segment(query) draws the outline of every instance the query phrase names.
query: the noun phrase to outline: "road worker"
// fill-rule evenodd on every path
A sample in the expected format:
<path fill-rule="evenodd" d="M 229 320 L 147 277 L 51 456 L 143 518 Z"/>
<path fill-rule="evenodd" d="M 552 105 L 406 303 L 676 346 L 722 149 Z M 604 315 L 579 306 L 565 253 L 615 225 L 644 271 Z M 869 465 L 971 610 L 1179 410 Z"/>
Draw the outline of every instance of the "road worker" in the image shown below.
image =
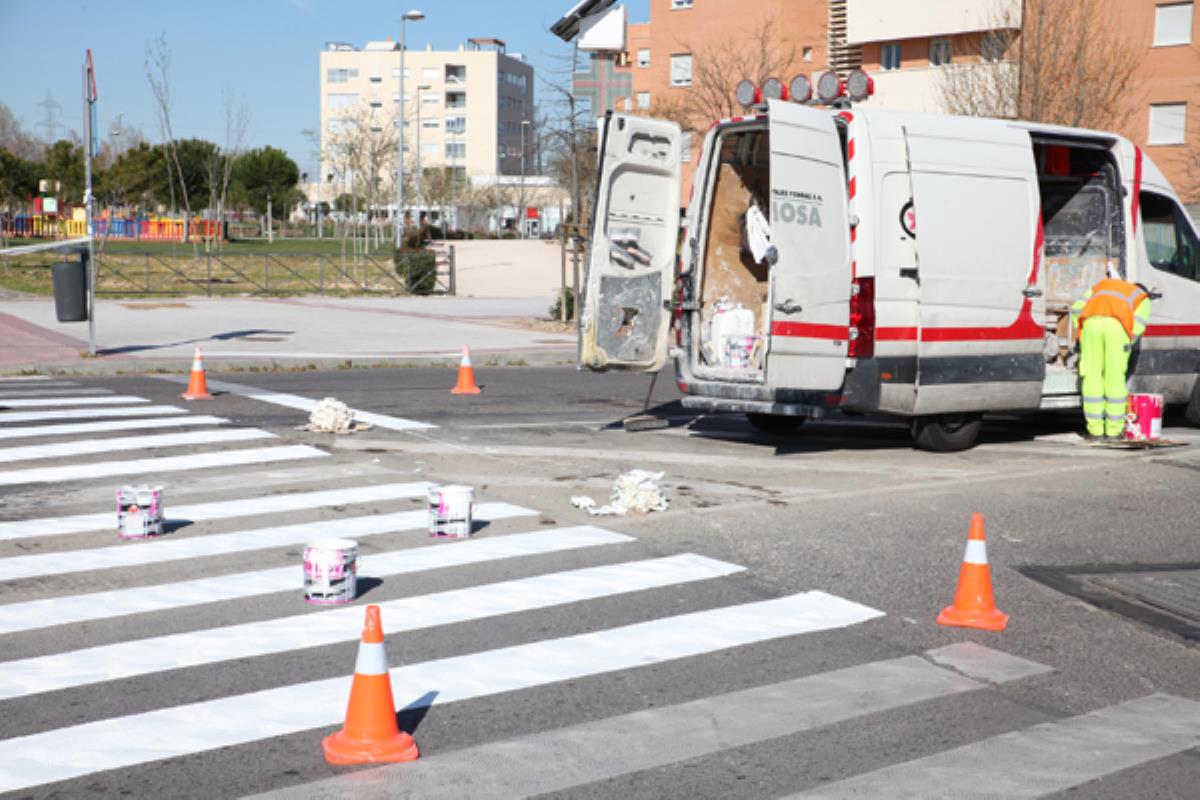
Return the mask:
<path fill-rule="evenodd" d="M 1111 275 L 1100 281 L 1087 291 L 1072 307 L 1072 317 L 1081 327 L 1079 372 L 1081 379 L 1082 406 L 1087 428 L 1087 438 L 1094 440 L 1119 439 L 1124 433 L 1127 395 L 1126 376 L 1130 353 L 1145 331 L 1150 312 L 1149 294 L 1144 286 Z"/>

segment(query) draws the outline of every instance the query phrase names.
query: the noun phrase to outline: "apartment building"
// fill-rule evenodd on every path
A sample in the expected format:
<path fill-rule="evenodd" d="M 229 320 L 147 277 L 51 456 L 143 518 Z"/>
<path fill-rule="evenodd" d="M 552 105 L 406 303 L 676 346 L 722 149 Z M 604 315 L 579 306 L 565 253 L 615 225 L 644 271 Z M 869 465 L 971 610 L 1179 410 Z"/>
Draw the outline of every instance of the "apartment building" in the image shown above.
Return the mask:
<path fill-rule="evenodd" d="M 328 43 L 320 55 L 321 152 L 327 156 L 345 128 L 367 118 L 368 132 L 382 133 L 403 115 L 406 175 L 417 168 L 452 167 L 461 179 L 478 176 L 515 175 L 534 170 L 534 145 L 529 127 L 534 115 L 534 69 L 518 55 L 507 53 L 504 41 L 492 38 L 470 39 L 455 51 L 405 50 L 402 77 L 400 45 L 390 40 L 369 42 L 361 48 L 345 43 Z M 331 160 L 322 163 L 322 174 L 328 183 L 343 180 Z M 394 154 L 380 170 L 394 171 Z"/>

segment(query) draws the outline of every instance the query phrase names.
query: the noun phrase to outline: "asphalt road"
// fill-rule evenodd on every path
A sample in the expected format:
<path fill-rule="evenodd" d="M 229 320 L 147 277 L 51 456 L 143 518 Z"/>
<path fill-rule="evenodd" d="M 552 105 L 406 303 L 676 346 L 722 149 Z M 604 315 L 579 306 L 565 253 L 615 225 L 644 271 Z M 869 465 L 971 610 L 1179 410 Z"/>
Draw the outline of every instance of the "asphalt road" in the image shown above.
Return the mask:
<path fill-rule="evenodd" d="M 626 433 L 619 420 L 642 409 L 650 378 L 547 368 L 478 369 L 481 396 L 450 396 L 454 370 L 416 369 L 222 374 L 220 380 L 274 396 L 226 393 L 187 405 L 167 375 L 1 382 L 0 457 L 0 797 L 52 797 L 431 796 L 675 797 L 908 796 L 1194 797 L 1200 771 L 1200 652 L 1183 617 L 1169 630 L 1144 605 L 1088 602 L 1067 592 L 1072 576 L 1149 567 L 1198 569 L 1200 434 L 1169 418 L 1164 435 L 1184 444 L 1141 453 L 1098 449 L 1074 443 L 1074 415 L 989 420 L 978 448 L 942 456 L 913 450 L 904 426 L 882 419 L 837 417 L 807 424 L 793 435 L 763 435 L 735 416 L 699 416 L 683 409 L 667 372 L 656 384 L 651 409 L 671 422 L 667 429 Z M 400 721 L 423 749 L 420 762 L 367 772 L 325 764 L 319 741 L 341 723 L 364 603 L 381 603 Z M 304 541 L 345 530 L 361 543 L 364 591 L 349 610 L 303 605 L 299 588 L 277 588 L 267 572 L 300 565 Z M 941 627 L 934 620 L 952 598 L 973 512 L 984 514 L 997 605 L 1012 618 L 1000 633 Z M 164 484 L 167 510 L 188 509 L 161 540 L 121 542 L 109 526 L 72 518 L 111 512 L 114 487 L 133 481 Z M 488 515 L 468 542 L 431 542 L 424 532 L 422 482 L 469 484 Z M 659 470 L 671 508 L 642 517 L 588 517 L 569 503 L 578 494 L 604 501 L 619 472 Z M 360 410 L 435 427 L 380 426 L 345 436 L 298 431 L 308 414 L 284 403 L 329 396 Z M 137 415 L 135 402 L 16 406 L 17 398 L 56 402 L 64 398 L 144 398 L 143 406 L 185 407 L 188 414 Z M 523 555 L 469 557 L 470 547 L 535 541 Z M 202 442 L 206 431 L 264 431 L 276 437 Z M 151 450 L 120 439 L 185 435 Z M 237 451 L 267 452 L 277 460 L 230 464 Z M 83 432 L 15 430 L 79 423 L 98 426 Z M 319 621 L 333 612 L 350 620 L 327 636 Z M 315 615 L 290 629 L 277 621 L 295 615 Z M 121 407 L 131 416 L 86 416 Z"/>

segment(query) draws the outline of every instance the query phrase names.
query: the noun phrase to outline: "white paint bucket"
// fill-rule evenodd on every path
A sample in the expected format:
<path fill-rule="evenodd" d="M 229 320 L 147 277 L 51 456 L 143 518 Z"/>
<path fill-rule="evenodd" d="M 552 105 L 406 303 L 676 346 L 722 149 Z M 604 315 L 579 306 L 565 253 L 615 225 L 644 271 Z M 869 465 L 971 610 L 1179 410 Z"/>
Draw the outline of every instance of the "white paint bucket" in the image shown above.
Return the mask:
<path fill-rule="evenodd" d="M 145 538 L 154 535 L 161 535 L 164 531 L 165 510 L 163 504 L 163 490 L 161 486 L 153 487 L 147 485 L 131 486 L 118 487 L 116 494 L 117 510 L 117 532 L 122 539 Z"/>
<path fill-rule="evenodd" d="M 358 562 L 357 542 L 347 539 L 327 539 L 309 543 L 304 549 L 304 587 L 305 603 L 324 605 L 347 604 L 356 598 L 356 577 Z"/>
<path fill-rule="evenodd" d="M 472 534 L 473 488 L 469 486 L 453 485 L 433 488 L 428 491 L 428 514 L 429 535 L 433 537 L 458 538 L 466 538 Z"/>

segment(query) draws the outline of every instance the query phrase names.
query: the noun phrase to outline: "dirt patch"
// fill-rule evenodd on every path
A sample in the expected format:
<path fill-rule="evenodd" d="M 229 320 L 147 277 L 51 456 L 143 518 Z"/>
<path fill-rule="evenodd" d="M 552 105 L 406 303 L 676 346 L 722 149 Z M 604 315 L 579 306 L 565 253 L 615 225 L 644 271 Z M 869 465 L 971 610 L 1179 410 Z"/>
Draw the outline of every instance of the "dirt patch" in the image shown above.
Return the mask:
<path fill-rule="evenodd" d="M 538 318 L 503 318 L 494 320 L 495 324 L 526 330 L 532 330 L 549 333 L 574 335 L 576 331 L 574 323 L 563 323 L 557 320 Z"/>

